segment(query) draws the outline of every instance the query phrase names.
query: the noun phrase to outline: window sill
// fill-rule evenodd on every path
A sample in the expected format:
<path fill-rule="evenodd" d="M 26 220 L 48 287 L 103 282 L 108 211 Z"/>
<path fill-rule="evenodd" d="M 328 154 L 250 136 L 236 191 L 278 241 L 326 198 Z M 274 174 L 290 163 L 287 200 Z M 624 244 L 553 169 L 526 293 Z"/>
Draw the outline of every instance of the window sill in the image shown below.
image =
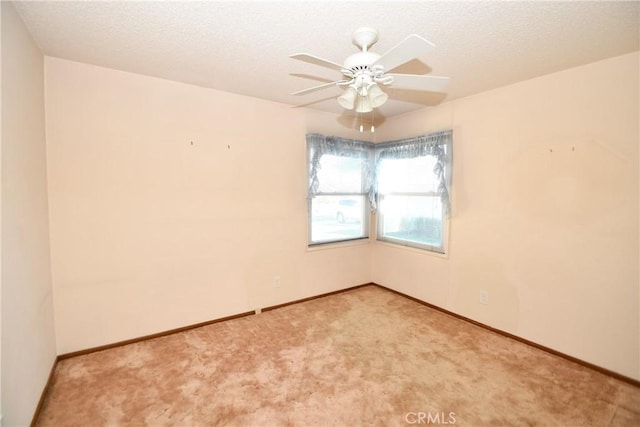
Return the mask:
<path fill-rule="evenodd" d="M 307 245 L 307 252 L 313 252 L 325 250 L 330 249 L 337 249 L 345 247 L 359 246 L 364 245 L 368 245 L 373 241 L 370 237 L 367 238 L 357 239 L 346 241 L 335 242 L 331 242 L 319 244 L 315 244 L 312 246 Z"/>
<path fill-rule="evenodd" d="M 378 245 L 385 246 L 396 249 L 401 250 L 417 253 L 417 254 L 426 255 L 438 258 L 445 259 L 449 259 L 448 251 L 445 251 L 445 253 L 441 253 L 429 250 L 400 244 L 397 244 L 392 242 L 375 239 L 373 244 Z"/>

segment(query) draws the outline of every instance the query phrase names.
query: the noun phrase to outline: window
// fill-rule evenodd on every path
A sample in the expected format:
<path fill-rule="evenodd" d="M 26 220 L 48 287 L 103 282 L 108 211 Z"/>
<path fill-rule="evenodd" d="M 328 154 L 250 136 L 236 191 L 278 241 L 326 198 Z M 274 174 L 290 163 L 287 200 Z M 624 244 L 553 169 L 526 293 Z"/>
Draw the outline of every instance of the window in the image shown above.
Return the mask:
<path fill-rule="evenodd" d="M 376 172 L 378 211 L 378 219 L 377 236 L 378 240 L 425 249 L 441 253 L 445 253 L 445 231 L 448 208 L 451 157 L 450 132 L 445 132 L 398 142 L 380 144 L 376 149 Z"/>
<path fill-rule="evenodd" d="M 368 238 L 369 222 L 369 211 L 377 209 L 377 239 L 385 241 L 445 253 L 445 233 L 449 208 L 449 194 L 451 170 L 451 131 L 444 131 L 424 136 L 378 144 L 314 134 L 307 135 L 309 172 L 309 245 Z"/>
<path fill-rule="evenodd" d="M 309 177 L 309 245 L 368 238 L 369 234 L 369 212 L 368 193 L 370 189 L 372 144 L 365 142 L 332 137 L 326 138 L 320 135 L 308 135 Z"/>

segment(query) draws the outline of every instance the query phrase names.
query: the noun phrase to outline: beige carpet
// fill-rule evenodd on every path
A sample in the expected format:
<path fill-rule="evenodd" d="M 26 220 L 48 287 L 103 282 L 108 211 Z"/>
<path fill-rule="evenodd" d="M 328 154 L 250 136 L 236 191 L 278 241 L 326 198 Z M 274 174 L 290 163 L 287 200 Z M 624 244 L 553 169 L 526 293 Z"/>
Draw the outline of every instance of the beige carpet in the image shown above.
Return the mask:
<path fill-rule="evenodd" d="M 189 331 L 61 361 L 39 419 L 39 426 L 149 425 L 194 426 L 359 426 L 363 425 L 398 426 L 435 424 L 447 425 L 486 426 L 560 425 L 565 426 L 640 426 L 640 389 L 441 313 L 375 286 L 367 287 Z"/>

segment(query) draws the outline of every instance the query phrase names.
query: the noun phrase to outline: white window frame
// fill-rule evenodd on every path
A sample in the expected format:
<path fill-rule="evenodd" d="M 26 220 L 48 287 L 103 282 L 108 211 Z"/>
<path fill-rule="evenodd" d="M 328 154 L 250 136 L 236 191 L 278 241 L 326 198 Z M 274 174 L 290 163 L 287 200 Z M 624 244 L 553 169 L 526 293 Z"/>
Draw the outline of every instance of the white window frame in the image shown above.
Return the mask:
<path fill-rule="evenodd" d="M 375 234 L 376 241 L 427 251 L 434 254 L 446 255 L 448 249 L 452 162 L 452 130 L 447 130 L 417 137 L 377 144 L 336 137 L 327 137 L 317 134 L 307 134 L 307 173 L 309 188 L 307 221 L 308 220 L 308 248 L 325 245 L 366 240 L 370 240 L 371 214 L 380 206 L 384 207 L 385 197 L 400 195 L 420 197 L 440 197 L 442 201 L 441 226 L 441 245 L 431 245 L 386 235 L 384 235 L 384 212 L 378 209 Z M 362 197 L 363 203 L 362 236 L 349 238 L 313 241 L 313 203 L 312 199 L 317 196 L 335 196 Z M 388 159 L 418 158 L 424 156 L 434 156 L 439 159 L 436 170 L 440 183 L 437 191 L 396 192 L 392 191 L 382 194 L 377 194 L 377 170 L 383 160 Z M 358 193 L 346 192 L 318 192 L 320 185 L 318 179 L 319 161 L 325 154 L 349 157 L 356 152 L 365 154 L 362 159 L 364 163 L 362 169 L 362 191 Z"/>
<path fill-rule="evenodd" d="M 448 219 L 445 213 L 444 207 L 442 207 L 441 218 L 441 245 L 436 246 L 409 240 L 384 235 L 384 213 L 382 208 L 386 196 L 433 197 L 441 197 L 435 192 L 391 192 L 378 194 L 378 205 L 376 235 L 376 240 L 389 243 L 426 250 L 444 255 L 446 252 L 447 244 L 446 240 L 448 235 Z"/>
<path fill-rule="evenodd" d="M 328 196 L 362 198 L 363 201 L 362 206 L 363 211 L 361 224 L 362 230 L 362 235 L 357 237 L 325 240 L 313 240 L 313 197 L 308 197 L 307 216 L 308 229 L 307 236 L 308 248 L 314 248 L 326 245 L 335 244 L 341 244 L 362 241 L 370 241 L 371 208 L 368 191 L 366 187 L 366 182 L 371 179 L 367 175 L 367 171 L 371 170 L 373 163 L 372 157 L 373 153 L 373 148 L 366 150 L 366 155 L 361 168 L 361 177 L 362 187 L 360 192 L 323 192 L 319 191 L 314 194 L 314 197 Z M 311 174 L 312 160 L 312 151 L 311 146 L 308 142 L 307 151 L 307 163 L 308 167 L 307 172 L 308 182 Z M 329 155 L 340 156 L 340 153 L 327 153 L 323 155 Z M 319 135 L 307 135 L 308 141 L 310 137 L 322 137 Z M 364 144 L 371 144 L 363 141 L 357 141 Z M 350 150 L 346 147 L 345 152 Z M 351 156 L 343 155 L 347 158 Z M 334 139 L 341 140 L 339 137 Z"/>
<path fill-rule="evenodd" d="M 427 140 L 431 138 L 438 138 L 438 135 L 447 135 L 447 141 L 442 143 L 446 153 L 446 161 L 444 167 L 444 178 L 448 193 L 447 202 L 449 206 L 442 204 L 441 219 L 441 244 L 436 246 L 386 235 L 384 229 L 384 207 L 385 197 L 391 196 L 442 197 L 437 191 L 418 191 L 412 192 L 402 191 L 397 191 L 377 192 L 377 202 L 376 241 L 427 251 L 430 253 L 441 255 L 446 255 L 448 251 L 449 225 L 450 223 L 447 208 L 450 210 L 450 199 L 452 155 L 451 131 L 446 131 L 441 133 L 437 133 L 415 138 L 419 139 L 423 138 Z M 427 153 L 422 153 L 408 159 L 432 155 Z M 376 187 L 379 187 L 379 177 L 376 173 Z M 381 143 L 384 151 L 384 145 L 389 143 Z M 394 142 L 401 146 L 401 142 Z M 377 159 L 377 163 L 384 160 Z M 376 168 L 379 168 L 380 164 L 376 164 Z M 379 145 L 376 150 L 380 149 Z"/>

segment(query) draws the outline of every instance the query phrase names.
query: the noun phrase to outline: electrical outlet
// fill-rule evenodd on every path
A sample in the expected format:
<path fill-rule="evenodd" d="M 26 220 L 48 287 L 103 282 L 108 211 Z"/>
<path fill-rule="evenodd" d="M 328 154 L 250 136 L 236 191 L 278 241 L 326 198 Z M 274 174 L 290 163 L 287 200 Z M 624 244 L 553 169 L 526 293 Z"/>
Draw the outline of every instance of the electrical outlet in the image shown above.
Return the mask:
<path fill-rule="evenodd" d="M 280 288 L 281 286 L 281 277 L 279 276 L 274 276 L 272 280 L 273 289 L 274 288 Z"/>
<path fill-rule="evenodd" d="M 481 290 L 479 294 L 479 303 L 481 304 L 488 305 L 489 303 L 489 295 L 488 291 L 484 290 Z"/>

